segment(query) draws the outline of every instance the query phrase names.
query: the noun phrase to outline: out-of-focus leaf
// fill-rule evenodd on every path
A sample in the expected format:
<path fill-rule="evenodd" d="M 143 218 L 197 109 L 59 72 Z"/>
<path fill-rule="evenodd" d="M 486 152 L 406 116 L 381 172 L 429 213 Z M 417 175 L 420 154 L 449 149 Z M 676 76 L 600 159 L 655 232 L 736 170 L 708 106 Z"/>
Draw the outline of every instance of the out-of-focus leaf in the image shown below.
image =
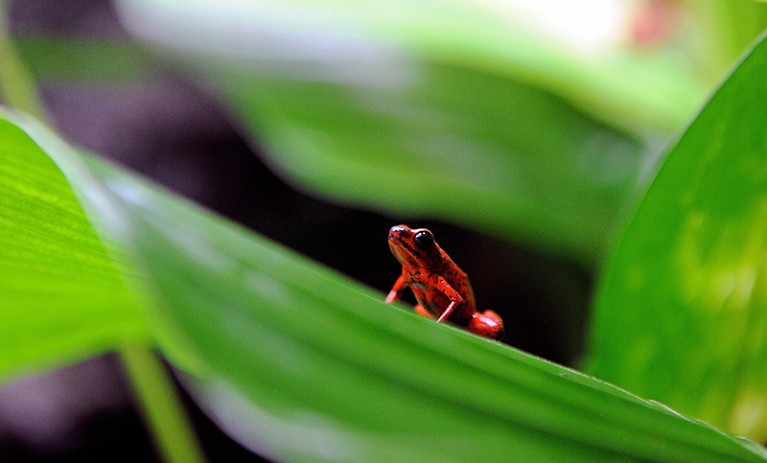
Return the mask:
<path fill-rule="evenodd" d="M 536 244 L 543 248 L 588 260 L 598 254 L 617 212 L 635 185 L 642 157 L 641 144 L 592 121 L 558 99 L 507 80 L 462 69 L 433 65 L 428 69 L 429 78 L 402 94 L 401 89 L 381 89 L 360 98 L 350 96 L 349 89 L 335 84 L 281 80 L 256 82 L 251 78 L 229 80 L 229 89 L 237 89 L 238 98 L 232 99 L 249 120 L 256 121 L 278 169 L 302 186 L 345 202 L 358 202 L 379 207 L 396 216 L 426 214 Z M 521 114 L 519 108 L 533 108 L 530 113 Z M 282 96 L 301 94 L 301 99 Z"/>
<path fill-rule="evenodd" d="M 4 118 L 0 118 L 0 380 L 17 373 L 70 361 L 112 349 L 126 341 L 143 341 L 147 339 L 144 321 L 123 281 L 123 276 L 116 269 L 74 196 L 66 180 L 50 158 L 20 129 Z"/>
<path fill-rule="evenodd" d="M 14 44 L 25 65 L 39 82 L 51 79 L 64 80 L 113 81 L 132 79 L 145 75 L 151 64 L 146 52 L 136 45 L 126 40 L 91 38 L 23 36 L 15 38 Z"/>
<path fill-rule="evenodd" d="M 593 329 L 590 372 L 737 433 L 742 433 L 763 441 L 767 436 L 767 207 L 767 105 L 763 104 L 767 89 L 767 43 L 760 42 L 721 87 L 673 149 L 631 221 L 613 255 L 599 287 Z"/>
<path fill-rule="evenodd" d="M 172 331 L 157 330 L 166 345 L 186 350 L 208 368 L 199 371 L 209 388 L 223 386 L 227 396 L 244 400 L 229 410 L 247 419 L 261 450 L 285 461 L 439 461 L 612 462 L 616 461 L 735 462 L 765 462 L 767 455 L 759 446 L 729 436 L 587 376 L 383 303 L 382 296 L 214 215 L 207 213 L 104 163 L 78 155 L 41 128 L 25 121 L 23 125 L 69 176 L 85 204 L 110 237 L 131 251 L 144 272 L 146 288 L 154 298 L 153 310 Z"/>
<path fill-rule="evenodd" d="M 614 58 L 618 63 L 585 59 L 576 52 L 537 41 L 520 30 L 508 16 L 498 14 L 475 2 L 415 2 L 404 5 L 370 2 L 326 2 L 320 7 L 301 2 L 167 2 L 130 0 L 118 3 L 129 28 L 147 39 L 172 49 L 212 79 L 243 119 L 243 123 L 266 147 L 272 166 L 302 187 L 342 202 L 378 208 L 397 216 L 418 215 L 438 218 L 512 238 L 588 262 L 601 253 L 618 212 L 638 182 L 649 155 L 642 141 L 593 117 L 573 104 L 586 99 L 613 115 L 619 105 L 654 121 L 669 119 L 677 122 L 690 110 L 699 91 L 678 72 L 672 75 L 625 56 Z"/>
<path fill-rule="evenodd" d="M 375 84 L 366 75 L 368 66 L 376 66 L 380 79 L 388 80 L 406 63 L 399 54 L 408 54 L 423 60 L 486 71 L 560 95 L 596 114 L 608 123 L 626 127 L 671 130 L 693 110 L 707 86 L 683 61 L 620 47 L 621 34 L 605 37 L 600 46 L 578 45 L 576 36 L 570 40 L 552 37 L 556 32 L 541 33 L 540 28 L 529 22 L 529 9 L 513 2 L 477 2 L 469 0 L 429 0 L 388 2 L 333 0 L 318 3 L 304 0 L 239 2 L 230 0 L 221 2 L 150 0 L 120 0 L 117 8 L 128 28 L 155 41 L 177 48 L 226 59 L 255 63 L 254 72 L 278 74 L 285 71 L 285 64 L 302 62 L 313 65 L 313 71 L 304 75 L 308 78 L 354 80 L 358 77 Z"/>

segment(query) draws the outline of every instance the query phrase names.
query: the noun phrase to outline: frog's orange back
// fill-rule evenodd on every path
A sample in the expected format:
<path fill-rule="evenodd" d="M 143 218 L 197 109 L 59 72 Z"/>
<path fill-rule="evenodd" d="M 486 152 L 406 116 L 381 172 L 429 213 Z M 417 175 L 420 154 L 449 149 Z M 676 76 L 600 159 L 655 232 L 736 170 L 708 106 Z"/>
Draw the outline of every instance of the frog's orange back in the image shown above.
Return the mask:
<path fill-rule="evenodd" d="M 438 270 L 440 274 L 448 283 L 452 287 L 461 295 L 464 300 L 463 310 L 470 314 L 474 313 L 476 310 L 475 298 L 473 292 L 468 276 L 437 244 L 436 247 L 441 255 L 444 267 Z"/>

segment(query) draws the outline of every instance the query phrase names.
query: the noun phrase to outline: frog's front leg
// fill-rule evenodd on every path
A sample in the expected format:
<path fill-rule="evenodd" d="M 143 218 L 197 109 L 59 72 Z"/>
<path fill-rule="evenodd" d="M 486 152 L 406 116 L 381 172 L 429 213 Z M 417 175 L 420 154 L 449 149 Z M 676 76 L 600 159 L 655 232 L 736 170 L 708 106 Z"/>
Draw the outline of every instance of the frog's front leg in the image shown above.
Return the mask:
<path fill-rule="evenodd" d="M 392 303 L 399 300 L 401 294 L 404 289 L 407 285 L 406 280 L 401 274 L 392 287 L 385 300 L 386 303 Z"/>
<path fill-rule="evenodd" d="M 442 276 L 436 275 L 435 287 L 446 296 L 451 301 L 444 311 L 436 321 L 440 323 L 447 319 L 453 312 L 460 309 L 464 302 L 462 296 L 454 289 L 447 282 Z"/>

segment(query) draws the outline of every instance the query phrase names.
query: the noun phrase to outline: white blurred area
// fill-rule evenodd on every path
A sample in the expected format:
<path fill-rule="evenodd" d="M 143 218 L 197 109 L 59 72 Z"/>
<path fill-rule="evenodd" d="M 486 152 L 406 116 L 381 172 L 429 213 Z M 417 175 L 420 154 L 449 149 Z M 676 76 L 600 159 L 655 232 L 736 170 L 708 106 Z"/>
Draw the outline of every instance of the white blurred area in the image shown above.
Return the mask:
<path fill-rule="evenodd" d="M 581 0 L 577 1 L 559 0 L 474 0 L 479 6 L 490 9 L 503 16 L 511 23 L 516 24 L 532 33 L 584 53 L 602 52 L 613 47 L 622 42 L 625 36 L 625 28 L 636 1 L 616 0 Z"/>
<path fill-rule="evenodd" d="M 251 34 L 258 35 L 253 29 L 254 24 L 267 30 L 286 26 L 307 31 L 321 25 L 335 30 L 354 29 L 354 24 L 364 17 L 363 25 L 373 22 L 403 25 L 416 20 L 426 34 L 438 31 L 448 33 L 452 28 L 459 35 L 462 31 L 461 23 L 480 21 L 491 28 L 522 31 L 553 44 L 588 54 L 604 52 L 623 42 L 637 12 L 673 2 L 668 0 L 450 0 L 425 0 L 415 1 L 391 0 L 386 2 L 326 0 L 322 1 L 226 0 L 211 2 L 204 0 L 190 0 L 183 2 L 148 0 L 120 0 L 116 2 L 123 24 L 137 35 L 161 43 L 176 42 L 178 29 L 191 29 L 192 21 L 199 32 L 206 29 L 218 31 L 205 39 L 196 34 L 183 34 L 184 40 L 199 50 L 213 45 L 206 40 L 218 40 L 227 35 L 243 38 Z M 176 24 L 183 19 L 185 24 Z"/>
<path fill-rule="evenodd" d="M 566 61 L 568 66 L 597 61 L 638 43 L 634 29 L 638 18 L 648 16 L 642 12 L 653 11 L 652 23 L 665 23 L 664 15 L 677 0 L 391 0 L 384 2 L 365 0 L 222 0 L 218 2 L 203 0 L 116 0 L 115 6 L 123 26 L 138 38 L 185 55 L 204 55 L 209 63 L 232 59 L 239 66 L 256 65 L 260 72 L 268 72 L 276 63 L 319 64 L 308 75 L 304 68 L 294 74 L 306 78 L 396 86 L 412 79 L 412 71 L 402 59 L 402 53 L 424 53 L 453 60 L 456 53 L 471 61 L 480 59 L 486 62 L 514 63 L 514 73 L 532 72 L 532 78 L 545 81 L 558 74 L 550 69 L 540 69 L 540 62 L 531 57 L 538 53 Z"/>

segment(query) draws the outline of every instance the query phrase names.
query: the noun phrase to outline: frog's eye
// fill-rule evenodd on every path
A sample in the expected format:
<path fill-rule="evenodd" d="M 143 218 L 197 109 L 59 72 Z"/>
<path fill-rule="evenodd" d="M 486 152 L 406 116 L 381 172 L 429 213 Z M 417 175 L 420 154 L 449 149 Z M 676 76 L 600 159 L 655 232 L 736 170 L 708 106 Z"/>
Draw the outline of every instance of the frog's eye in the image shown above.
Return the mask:
<path fill-rule="evenodd" d="M 413 239 L 415 245 L 419 248 L 423 250 L 427 250 L 434 246 L 434 238 L 430 231 L 425 230 L 420 232 L 416 233 Z"/>

